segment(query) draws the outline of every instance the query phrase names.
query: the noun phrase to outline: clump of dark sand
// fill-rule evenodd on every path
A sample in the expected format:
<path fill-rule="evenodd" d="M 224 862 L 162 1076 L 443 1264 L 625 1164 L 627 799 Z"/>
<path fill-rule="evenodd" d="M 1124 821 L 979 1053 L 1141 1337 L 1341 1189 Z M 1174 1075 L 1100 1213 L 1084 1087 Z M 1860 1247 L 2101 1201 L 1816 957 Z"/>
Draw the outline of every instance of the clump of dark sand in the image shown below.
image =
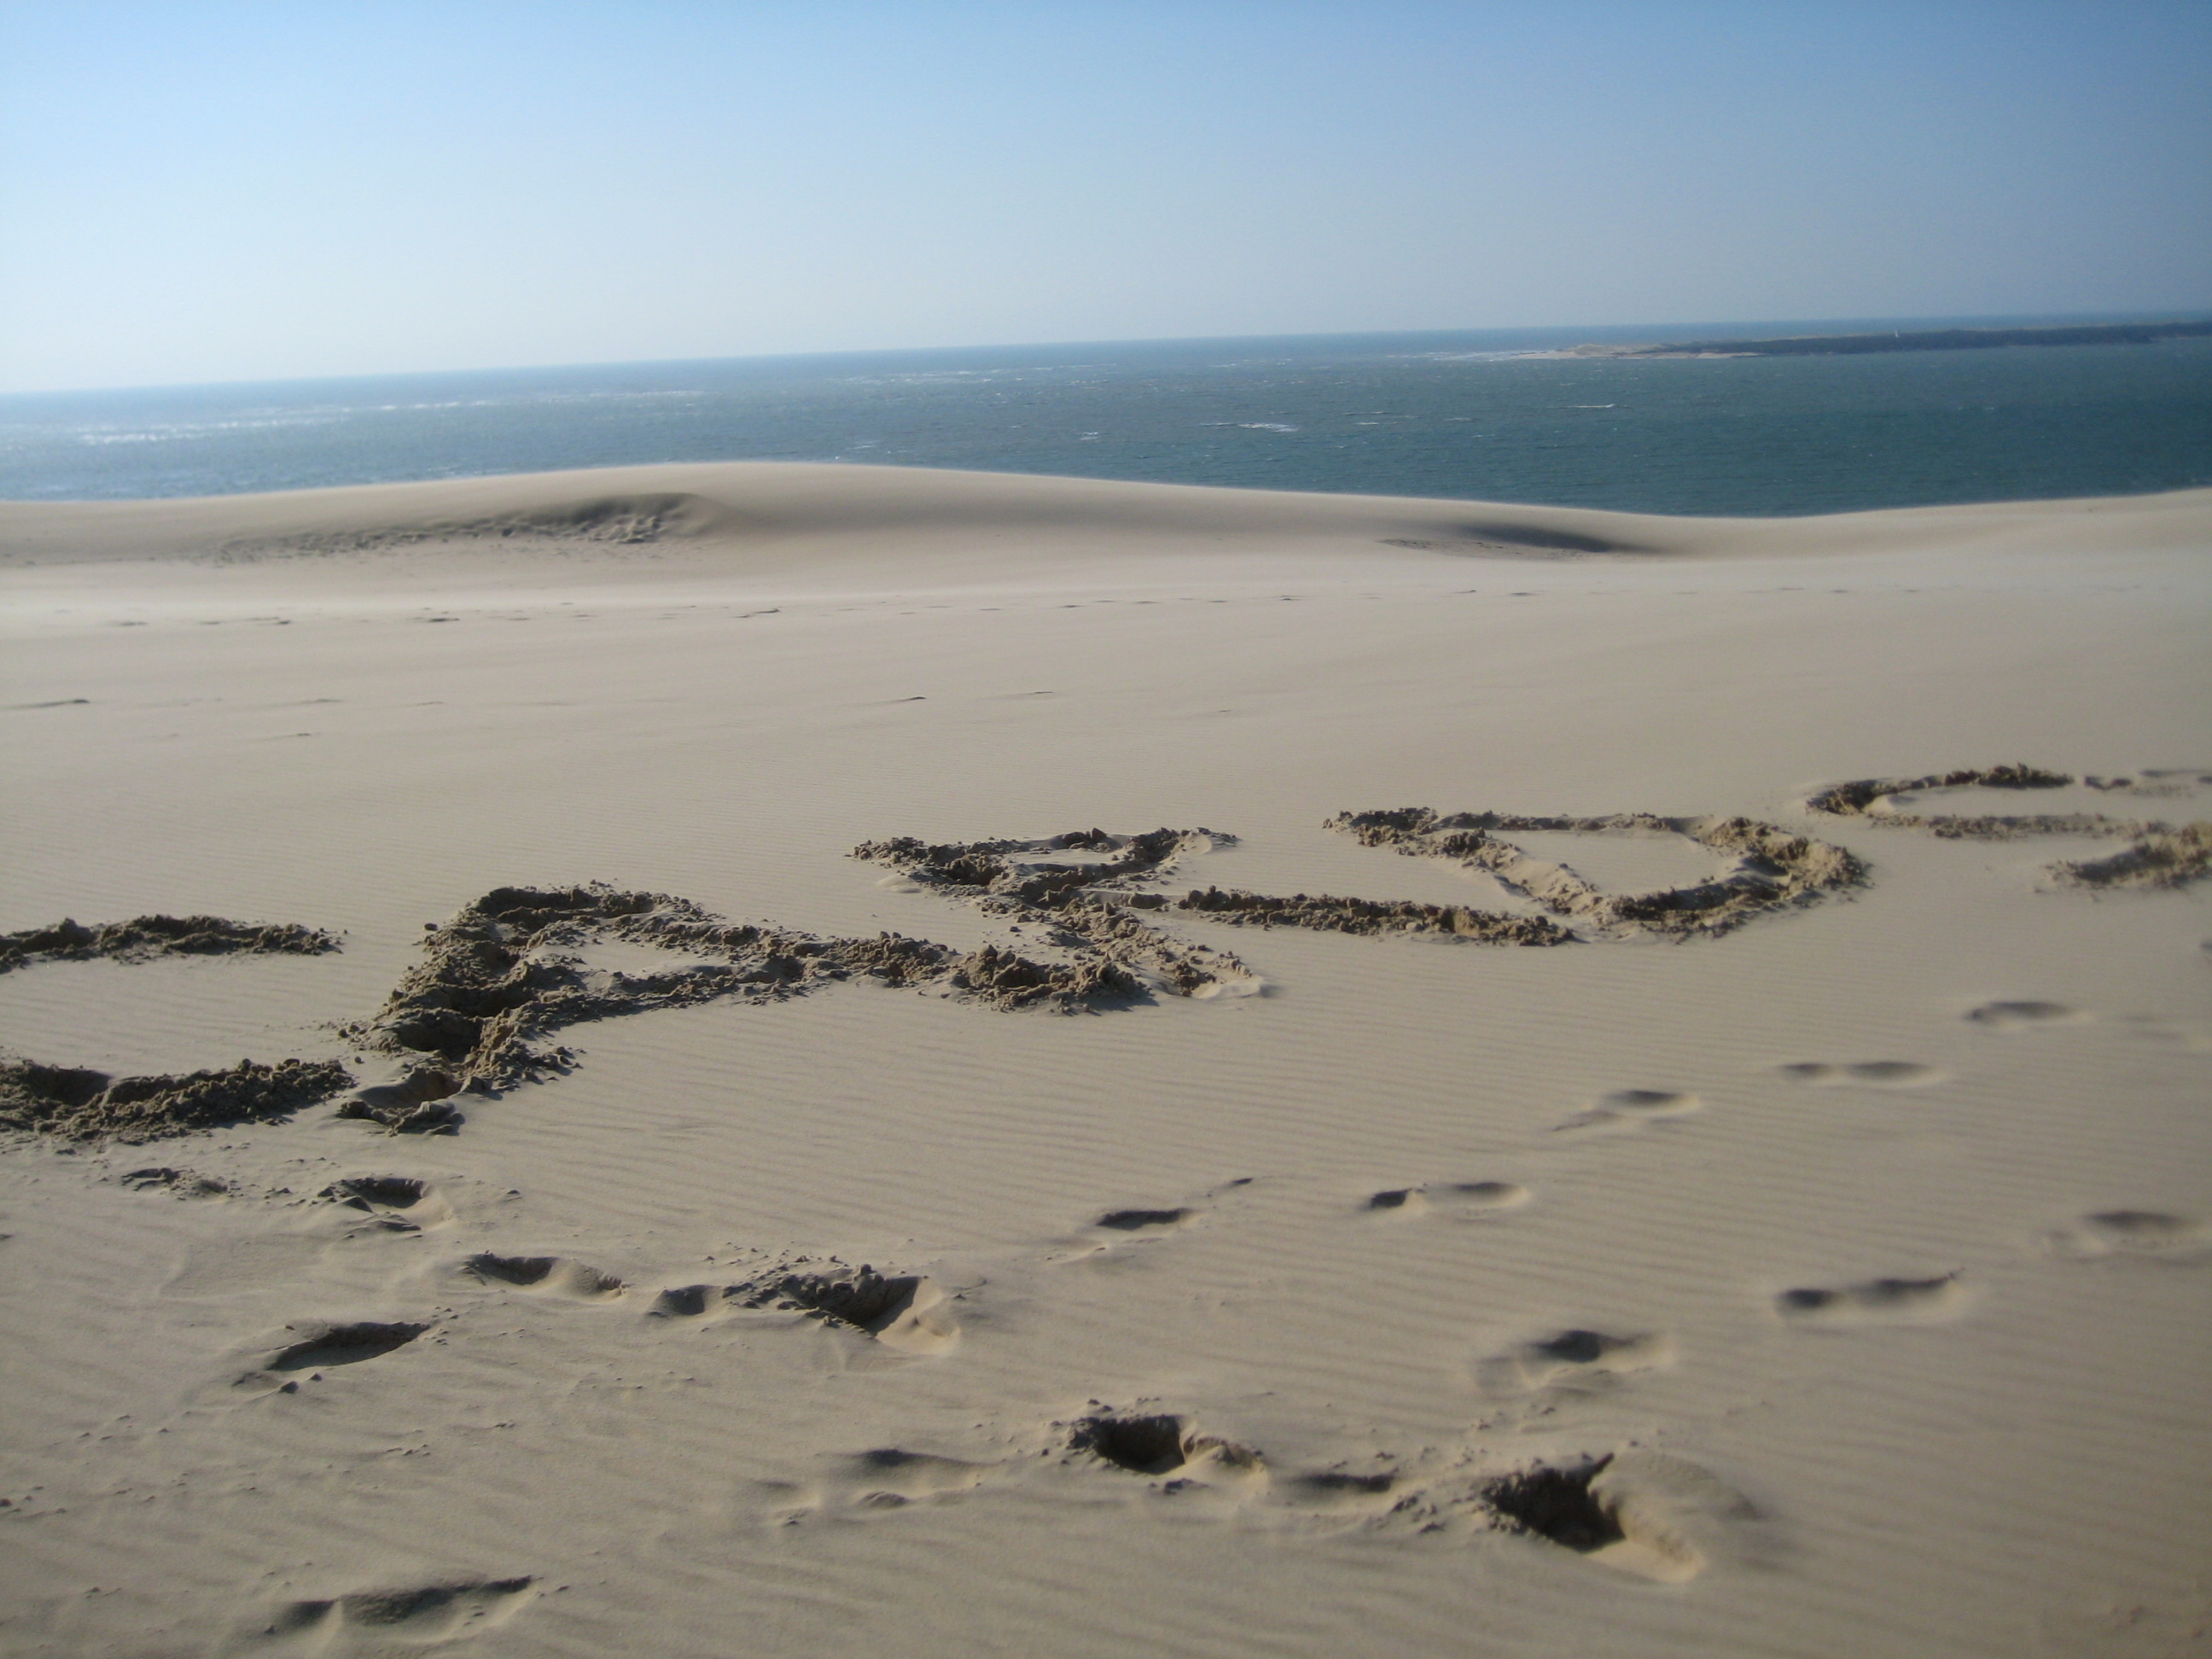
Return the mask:
<path fill-rule="evenodd" d="M 733 997 L 763 1004 L 854 978 L 906 986 L 951 974 L 967 958 L 943 945 L 885 933 L 872 939 L 829 939 L 766 924 L 730 924 L 684 898 L 597 886 L 567 889 L 501 888 L 485 895 L 426 935 L 424 960 L 404 976 L 376 1016 L 346 1029 L 349 1038 L 366 1047 L 417 1060 L 458 1090 L 493 1091 L 570 1068 L 574 1052 L 544 1040 L 578 1023 Z M 593 970 L 576 952 L 604 939 L 716 960 L 672 964 L 664 972 L 635 974 Z M 983 964 L 975 976 L 984 999 L 1015 1006 L 1023 988 L 995 994 L 988 985 L 997 964 Z M 384 1103 L 393 1111 L 414 1112 L 419 1097 Z M 377 1103 L 367 1103 L 359 1115 L 386 1121 Z"/>
<path fill-rule="evenodd" d="M 1768 823 L 1742 817 L 1672 818 L 1642 812 L 1583 817 L 1481 813 L 1440 814 L 1425 807 L 1340 814 L 1327 825 L 1370 847 L 1388 847 L 1405 855 L 1449 859 L 1480 871 L 1551 913 L 1609 934 L 1652 933 L 1679 938 L 1723 934 L 1763 915 L 1814 902 L 1828 894 L 1863 883 L 1865 866 L 1848 851 Z M 1708 881 L 1638 894 L 1605 893 L 1567 866 L 1538 860 L 1500 836 L 1500 832 L 1679 836 L 1721 855 L 1728 862 Z M 1504 936 L 1505 943 L 1550 943 L 1550 939 Z"/>
<path fill-rule="evenodd" d="M 1030 924 L 1072 953 L 1067 963 L 1026 963 L 1004 983 L 1000 1006 L 1046 1003 L 1061 1010 L 1139 999 L 1154 987 L 1183 997 L 1201 994 L 1254 976 L 1234 955 L 1176 939 L 1133 914 L 1165 908 L 1165 895 L 1143 890 L 1143 883 L 1165 874 L 1180 858 L 1235 839 L 1209 830 L 1178 830 L 1164 828 L 1136 836 L 1115 836 L 1094 828 L 1029 842 L 1007 840 L 932 845 L 910 837 L 863 843 L 852 856 L 890 866 L 920 884 L 1018 924 Z M 963 974 L 1008 974 L 994 946 L 964 962 Z"/>
<path fill-rule="evenodd" d="M 50 927 L 0 935 L 0 973 L 40 962 L 106 959 L 134 963 L 171 955 L 272 954 L 316 955 L 338 951 L 340 941 L 331 933 L 297 924 L 243 923 L 211 916 L 176 917 L 154 914 L 120 922 L 87 926 L 67 918 Z"/>
<path fill-rule="evenodd" d="M 115 1079 L 98 1071 L 44 1065 L 24 1060 L 0 1060 L 0 1126 L 80 1140 L 107 1139 L 139 1142 L 205 1129 L 278 1119 L 325 1100 L 352 1085 L 351 1075 L 337 1061 L 289 1059 L 269 1065 L 246 1060 L 228 1070 Z"/>
<path fill-rule="evenodd" d="M 1926 830 L 1945 839 L 2006 839 L 2028 836 L 2136 834 L 2162 827 L 2094 813 L 2036 814 L 1960 814 L 1872 810 L 1885 798 L 1923 791 L 1976 787 L 2021 792 L 2064 787 L 2077 781 L 2072 775 L 2014 762 L 1989 769 L 1967 769 L 1921 777 L 1854 780 L 1816 792 L 1805 803 L 1810 811 L 1833 816 L 1861 817 L 1875 824 Z M 2082 779 L 2099 789 L 2132 789 L 2124 780 Z"/>
<path fill-rule="evenodd" d="M 2140 836 L 2121 850 L 2101 859 L 2058 863 L 2051 872 L 2064 884 L 2095 889 L 2175 889 L 2202 878 L 2212 869 L 2212 823 L 2197 822 L 2168 831 L 2154 831 Z"/>
<path fill-rule="evenodd" d="M 1497 945 L 1547 945 L 1572 942 L 1572 933 L 1546 917 L 1490 912 L 1408 901 L 1377 901 L 1326 895 L 1280 896 L 1212 888 L 1191 890 L 1176 907 L 1239 925 L 1285 926 L 1357 934 L 1417 933 Z"/>

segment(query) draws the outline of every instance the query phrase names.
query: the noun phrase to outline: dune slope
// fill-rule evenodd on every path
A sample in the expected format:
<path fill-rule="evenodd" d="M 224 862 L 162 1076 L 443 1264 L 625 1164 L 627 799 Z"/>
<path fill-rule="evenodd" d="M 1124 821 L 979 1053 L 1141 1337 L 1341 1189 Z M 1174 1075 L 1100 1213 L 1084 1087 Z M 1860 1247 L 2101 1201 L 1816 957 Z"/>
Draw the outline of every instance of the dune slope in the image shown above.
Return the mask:
<path fill-rule="evenodd" d="M 2189 827 L 2212 818 L 2211 493 L 1754 523 L 860 469 L 732 465 L 151 504 L 0 504 L 5 798 L 0 1050 L 46 1070 L 2 1073 L 0 1650 L 13 1654 L 794 1654 L 2167 1655 L 2204 1642 L 2212 1439 L 2197 1409 L 2212 1328 L 2212 919 Z M 315 1100 L 273 1099 L 240 1060 L 329 1081 Z"/>

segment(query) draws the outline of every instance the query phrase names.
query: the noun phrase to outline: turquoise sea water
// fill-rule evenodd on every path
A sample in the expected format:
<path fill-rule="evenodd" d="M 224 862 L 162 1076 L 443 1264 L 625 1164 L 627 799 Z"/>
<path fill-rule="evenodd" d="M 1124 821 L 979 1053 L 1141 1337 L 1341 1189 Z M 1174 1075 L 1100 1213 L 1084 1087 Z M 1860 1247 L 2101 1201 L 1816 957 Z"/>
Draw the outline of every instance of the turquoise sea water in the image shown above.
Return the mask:
<path fill-rule="evenodd" d="M 2130 493 L 2212 484 L 2212 340 L 1838 356 L 1628 362 L 1529 358 L 1514 354 L 1593 340 L 1715 337 L 1723 328 L 1553 330 L 1008 348 L 592 367 L 0 398 L 0 499 L 95 499 L 207 495 L 661 461 L 773 459 L 887 463 L 1278 489 L 1491 499 L 1686 514 L 1792 514 L 1954 501 Z M 1740 335 L 1844 331 L 1854 325 L 1822 323 L 1735 330 Z"/>

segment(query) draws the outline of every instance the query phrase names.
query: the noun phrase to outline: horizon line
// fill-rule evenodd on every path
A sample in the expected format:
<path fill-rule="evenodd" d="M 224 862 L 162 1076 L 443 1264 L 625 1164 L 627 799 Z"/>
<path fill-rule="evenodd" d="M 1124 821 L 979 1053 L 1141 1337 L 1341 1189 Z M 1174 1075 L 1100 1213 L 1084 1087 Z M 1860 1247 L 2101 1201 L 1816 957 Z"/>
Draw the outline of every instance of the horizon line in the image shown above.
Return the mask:
<path fill-rule="evenodd" d="M 715 365 L 818 362 L 842 359 L 1154 347 L 1252 344 L 1269 342 L 1390 340 L 1460 336 L 1564 334 L 1582 331 L 1618 337 L 1643 331 L 1657 334 L 1692 335 L 1715 329 L 1760 330 L 1855 325 L 1869 333 L 1901 322 L 1974 326 L 2044 321 L 2138 323 L 2212 320 L 2212 307 L 2105 312 L 2074 311 L 1899 314 L 1881 317 L 1777 319 L 1684 323 L 1517 325 L 1222 335 L 1138 336 L 1112 338 L 844 349 L 808 351 L 728 354 L 704 356 L 612 359 L 252 378 L 226 380 L 161 382 L 0 390 L 0 400 L 169 392 L 185 392 L 483 375 L 504 375 Z M 1790 337 L 1747 333 L 1744 338 Z"/>

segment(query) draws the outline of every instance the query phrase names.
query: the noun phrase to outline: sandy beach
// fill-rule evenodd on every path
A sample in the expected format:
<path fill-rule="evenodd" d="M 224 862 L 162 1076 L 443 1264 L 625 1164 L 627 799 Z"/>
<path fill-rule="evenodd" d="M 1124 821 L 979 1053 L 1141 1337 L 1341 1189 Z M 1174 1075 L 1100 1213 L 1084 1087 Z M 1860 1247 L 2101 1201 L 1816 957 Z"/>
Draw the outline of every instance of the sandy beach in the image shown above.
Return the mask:
<path fill-rule="evenodd" d="M 2154 1656 L 2212 1649 L 2212 493 L 1731 520 L 850 466 L 729 463 L 165 501 L 0 505 L 5 881 L 0 963 L 0 1651 L 11 1655 L 958 1656 Z"/>

